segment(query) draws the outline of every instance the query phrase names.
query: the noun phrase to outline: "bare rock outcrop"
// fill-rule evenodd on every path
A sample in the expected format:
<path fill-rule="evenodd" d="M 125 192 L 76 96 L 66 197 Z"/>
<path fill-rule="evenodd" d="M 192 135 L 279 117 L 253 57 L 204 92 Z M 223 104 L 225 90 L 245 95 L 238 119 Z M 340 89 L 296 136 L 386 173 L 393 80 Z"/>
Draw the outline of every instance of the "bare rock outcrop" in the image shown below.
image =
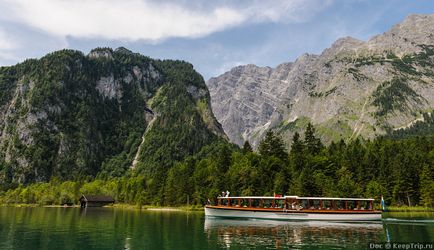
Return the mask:
<path fill-rule="evenodd" d="M 318 128 L 318 132 L 325 141 L 354 138 L 360 136 L 371 138 L 385 133 L 389 129 L 395 129 L 420 118 L 424 112 L 429 112 L 434 109 L 434 22 L 434 15 L 411 15 L 388 31 L 365 42 L 349 37 L 339 39 L 319 55 L 304 54 L 292 63 L 285 63 L 273 68 L 251 65 L 239 66 L 217 77 L 211 78 L 207 83 L 211 94 L 213 111 L 231 140 L 240 145 L 246 140 L 257 146 L 266 130 L 272 129 L 280 133 L 288 143 L 295 131 L 302 132 L 307 122 L 311 122 Z"/>

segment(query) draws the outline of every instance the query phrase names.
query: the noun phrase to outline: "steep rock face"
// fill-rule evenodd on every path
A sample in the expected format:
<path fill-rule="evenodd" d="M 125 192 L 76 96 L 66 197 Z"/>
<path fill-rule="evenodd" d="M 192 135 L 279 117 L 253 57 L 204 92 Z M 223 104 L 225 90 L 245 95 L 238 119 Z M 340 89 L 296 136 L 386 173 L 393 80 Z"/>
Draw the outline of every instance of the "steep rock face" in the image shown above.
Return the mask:
<path fill-rule="evenodd" d="M 55 176 L 65 179 L 71 179 L 92 177 L 98 174 L 120 176 L 134 164 L 136 171 L 163 173 L 177 160 L 181 160 L 187 155 L 197 152 L 201 147 L 214 141 L 225 138 L 221 125 L 217 122 L 211 110 L 209 93 L 201 76 L 193 69 L 192 65 L 181 61 L 164 61 L 154 60 L 123 48 L 114 51 L 107 48 L 99 48 L 91 51 L 87 56 L 77 51 L 65 50 L 52 53 L 38 60 L 32 59 L 11 67 L 0 67 L 0 184 L 5 185 L 38 181 L 46 181 Z"/>
<path fill-rule="evenodd" d="M 434 15 L 411 15 L 392 29 L 365 42 L 349 37 L 339 39 L 320 55 L 303 55 L 293 63 L 286 63 L 274 68 L 260 68 L 253 65 L 239 66 L 220 76 L 210 79 L 207 83 L 211 94 L 213 111 L 231 140 L 241 145 L 244 140 L 249 140 L 254 146 L 258 143 L 267 129 L 273 129 L 282 134 L 285 140 L 289 141 L 295 131 L 302 131 L 309 120 L 315 125 L 324 141 L 353 138 L 360 136 L 371 138 L 384 133 L 390 129 L 396 129 L 421 118 L 423 112 L 431 112 L 434 108 Z"/>
<path fill-rule="evenodd" d="M 271 68 L 267 67 L 263 68 L 252 65 L 248 65 L 235 68 L 218 78 L 213 78 L 208 81 L 208 87 L 215 93 L 212 97 L 215 111 L 219 114 L 219 119 L 222 124 L 236 124 L 239 126 L 233 126 L 233 129 L 227 129 L 226 131 L 229 137 L 235 142 L 239 144 L 243 143 L 243 138 L 252 135 L 255 131 L 257 125 L 260 124 L 267 128 L 267 123 L 273 115 L 277 114 L 276 111 L 278 104 L 282 101 L 279 95 L 279 89 L 274 88 L 272 79 L 278 81 L 285 78 L 285 76 L 281 76 L 281 72 L 285 72 L 284 66 L 280 72 L 274 72 Z"/>

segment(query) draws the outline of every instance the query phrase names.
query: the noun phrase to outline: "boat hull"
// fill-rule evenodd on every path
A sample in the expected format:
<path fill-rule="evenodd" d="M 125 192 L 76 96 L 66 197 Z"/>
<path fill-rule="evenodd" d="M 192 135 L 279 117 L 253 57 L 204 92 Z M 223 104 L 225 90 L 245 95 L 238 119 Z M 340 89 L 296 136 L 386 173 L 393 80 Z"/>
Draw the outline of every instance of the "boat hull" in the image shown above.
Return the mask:
<path fill-rule="evenodd" d="M 381 212 L 375 211 L 354 212 L 350 211 L 340 212 L 342 211 L 283 211 L 285 210 L 275 211 L 255 210 L 239 209 L 216 207 L 205 207 L 205 215 L 211 217 L 236 218 L 252 218 L 259 219 L 282 220 L 309 220 L 332 221 L 376 221 L 381 220 Z"/>

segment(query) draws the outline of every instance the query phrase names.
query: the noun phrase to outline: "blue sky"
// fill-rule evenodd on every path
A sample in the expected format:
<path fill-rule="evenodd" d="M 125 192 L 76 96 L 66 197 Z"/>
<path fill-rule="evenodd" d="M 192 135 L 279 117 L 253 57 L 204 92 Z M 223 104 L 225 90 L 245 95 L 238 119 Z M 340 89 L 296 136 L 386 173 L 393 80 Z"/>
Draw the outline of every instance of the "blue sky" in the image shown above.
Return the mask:
<path fill-rule="evenodd" d="M 257 65 L 274 67 L 280 63 L 292 61 L 304 53 L 319 53 L 340 37 L 349 36 L 364 40 L 386 31 L 412 13 L 429 14 L 434 13 L 434 1 L 422 0 L 263 0 L 218 0 L 214 1 L 200 0 L 174 0 L 168 1 L 146 0 L 0 0 L 0 66 L 12 65 L 27 58 L 38 58 L 49 52 L 65 48 L 76 49 L 87 53 L 94 47 L 115 47 L 123 46 L 135 52 L 161 59 L 181 59 L 191 62 L 197 71 L 203 75 L 205 79 L 222 73 L 237 65 L 253 63 Z"/>

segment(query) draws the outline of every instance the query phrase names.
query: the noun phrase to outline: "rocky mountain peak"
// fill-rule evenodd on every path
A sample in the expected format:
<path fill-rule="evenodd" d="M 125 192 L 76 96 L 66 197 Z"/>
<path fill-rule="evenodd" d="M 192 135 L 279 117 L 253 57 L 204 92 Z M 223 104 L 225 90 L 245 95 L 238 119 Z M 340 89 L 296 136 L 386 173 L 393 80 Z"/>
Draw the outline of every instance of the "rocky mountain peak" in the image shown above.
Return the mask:
<path fill-rule="evenodd" d="M 390 51 L 400 56 L 404 54 L 413 53 L 417 53 L 421 51 L 421 47 L 418 45 L 434 45 L 434 14 L 430 15 L 410 15 L 402 22 L 394 26 L 388 31 L 380 35 L 375 36 L 367 42 L 367 48 L 373 51 Z"/>
<path fill-rule="evenodd" d="M 288 142 L 295 131 L 301 132 L 308 121 L 318 127 L 318 131 L 324 141 L 354 138 L 360 136 L 371 138 L 386 133 L 386 130 L 400 127 L 420 118 L 423 112 L 434 110 L 434 74 L 432 70 L 434 66 L 434 15 L 410 15 L 401 23 L 394 26 L 388 31 L 365 42 L 351 37 L 340 38 L 319 55 L 303 54 L 292 63 L 284 63 L 274 68 L 251 65 L 239 66 L 217 77 L 212 78 L 208 81 L 214 113 L 231 140 L 240 145 L 247 139 L 254 146 L 258 144 L 266 130 L 272 129 L 283 135 Z"/>
<path fill-rule="evenodd" d="M 365 42 L 349 36 L 341 38 L 340 38 L 334 42 L 330 48 L 326 49 L 323 53 L 323 55 L 327 56 L 328 55 L 335 55 L 344 52 L 354 51 L 356 49 L 365 44 Z"/>
<path fill-rule="evenodd" d="M 414 41 L 417 40 L 424 43 L 424 44 L 429 41 L 432 42 L 434 40 L 425 38 L 432 38 L 432 34 L 434 33 L 434 14 L 429 15 L 413 14 L 407 17 L 404 21 L 396 25 L 389 31 L 384 34 L 392 34 L 411 39 Z"/>
<path fill-rule="evenodd" d="M 88 55 L 89 59 L 90 58 L 96 59 L 103 58 L 111 60 L 113 59 L 113 50 L 110 48 L 94 48 L 96 49 L 92 49 Z"/>

